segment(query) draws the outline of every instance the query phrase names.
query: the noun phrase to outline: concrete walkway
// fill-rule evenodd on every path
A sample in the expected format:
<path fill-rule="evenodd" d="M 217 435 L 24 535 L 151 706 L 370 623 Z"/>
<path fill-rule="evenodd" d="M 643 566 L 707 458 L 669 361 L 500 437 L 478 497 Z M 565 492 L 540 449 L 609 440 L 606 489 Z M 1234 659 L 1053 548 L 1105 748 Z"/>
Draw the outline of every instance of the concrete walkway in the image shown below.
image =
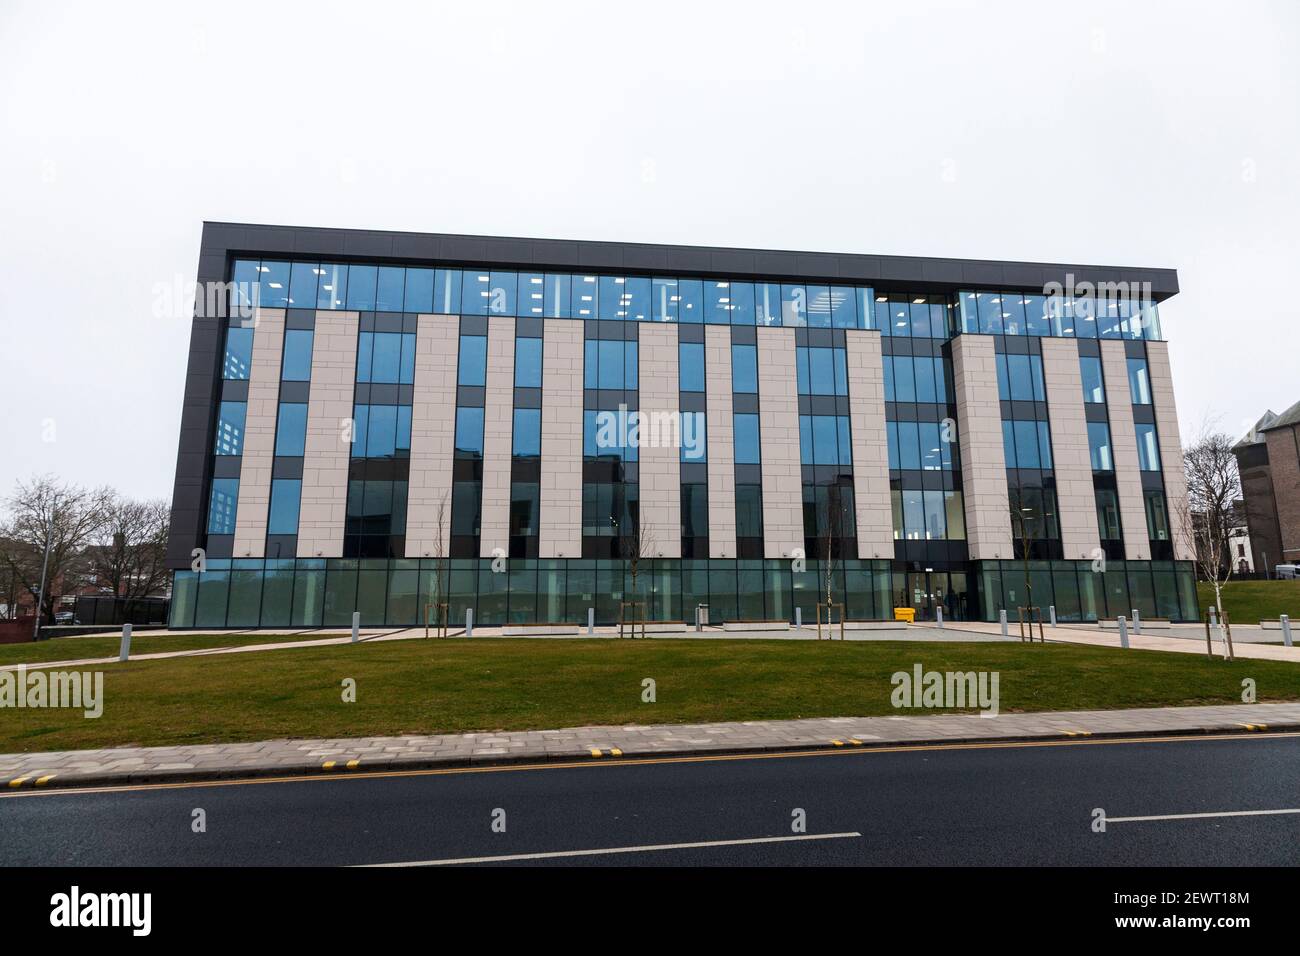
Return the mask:
<path fill-rule="evenodd" d="M 1233 648 L 1234 658 L 1300 662 L 1300 644 L 1287 647 L 1281 644 L 1282 637 L 1279 631 L 1265 631 L 1257 625 L 1233 625 Z M 1130 633 L 1130 648 L 1137 649 L 1206 655 L 1204 625 L 1176 625 L 1165 629 L 1149 631 L 1140 635 Z M 1043 632 L 1048 642 L 1061 642 L 1113 648 L 1120 648 L 1119 631 L 1103 629 L 1094 624 L 1062 624 L 1055 628 L 1047 626 Z M 969 634 L 1000 634 L 1000 627 L 997 623 L 963 622 L 944 629 L 952 633 L 965 632 Z M 1216 638 L 1213 642 L 1214 657 L 1223 657 L 1223 643 Z M 1018 641 L 1018 629 L 1014 623 L 1009 625 L 1009 633 Z M 1261 641 L 1275 641 L 1279 643 L 1268 644 Z"/>
<path fill-rule="evenodd" d="M 1300 730 L 1300 702 L 1288 703 L 997 715 L 988 718 L 973 714 L 814 719 L 703 724 L 573 728 L 537 731 L 340 739 L 273 740 L 265 742 L 0 755 L 0 780 L 11 793 L 34 787 L 76 787 L 313 774 L 613 758 L 903 746 L 919 744 L 1047 740 Z"/>

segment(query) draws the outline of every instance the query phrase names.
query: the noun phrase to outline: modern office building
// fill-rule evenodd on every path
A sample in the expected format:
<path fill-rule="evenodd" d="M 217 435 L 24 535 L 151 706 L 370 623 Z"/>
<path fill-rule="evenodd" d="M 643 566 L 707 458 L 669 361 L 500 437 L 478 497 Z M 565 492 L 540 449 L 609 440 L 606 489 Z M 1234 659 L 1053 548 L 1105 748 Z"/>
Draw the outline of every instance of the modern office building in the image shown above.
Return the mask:
<path fill-rule="evenodd" d="M 1244 501 L 1244 508 L 1254 569 L 1271 574 L 1278 565 L 1300 564 L 1300 401 L 1280 414 L 1268 410 L 1249 432 L 1233 448 L 1238 464 Z"/>
<path fill-rule="evenodd" d="M 1179 290 L 1172 270 L 458 236 L 207 223 L 204 229 L 176 479 L 169 559 L 175 569 L 174 627 L 344 625 L 415 625 L 443 603 L 454 622 L 472 608 L 480 625 L 619 618 L 621 601 L 644 600 L 651 620 L 688 620 L 706 603 L 711 621 L 811 619 L 826 582 L 851 619 L 886 619 L 901 605 L 928 617 L 991 619 L 1031 603 L 1075 621 L 1130 613 L 1196 620 L 1196 594 L 1179 523 L 1185 491 L 1173 386 L 1157 305 Z"/>

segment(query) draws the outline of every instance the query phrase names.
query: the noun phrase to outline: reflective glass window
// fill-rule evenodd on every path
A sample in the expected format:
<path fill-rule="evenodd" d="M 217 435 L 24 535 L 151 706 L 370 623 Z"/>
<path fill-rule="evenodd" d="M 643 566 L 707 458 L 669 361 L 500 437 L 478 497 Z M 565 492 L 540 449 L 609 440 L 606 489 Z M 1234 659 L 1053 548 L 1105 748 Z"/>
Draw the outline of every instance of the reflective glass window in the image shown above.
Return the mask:
<path fill-rule="evenodd" d="M 1085 404 L 1101 404 L 1105 402 L 1105 391 L 1101 361 L 1098 356 L 1080 355 L 1080 365 L 1082 384 Z"/>
<path fill-rule="evenodd" d="M 652 315 L 654 321 L 663 322 L 676 322 L 678 318 L 678 303 L 679 297 L 677 280 L 670 278 L 660 278 L 656 277 L 653 281 L 652 293 L 653 307 Z"/>
<path fill-rule="evenodd" d="M 1131 400 L 1133 404 L 1148 405 L 1152 403 L 1148 366 L 1145 358 L 1127 358 L 1127 365 Z"/>
<path fill-rule="evenodd" d="M 348 279 L 348 266 L 341 264 L 322 263 L 319 267 L 316 303 L 316 308 L 324 310 L 336 310 L 345 308 Z"/>
<path fill-rule="evenodd" d="M 807 325 L 807 293 L 804 285 L 782 285 L 781 307 L 782 325 L 789 327 L 801 327 Z"/>
<path fill-rule="evenodd" d="M 317 285 L 320 269 L 316 263 L 306 263 L 298 262 L 292 264 L 291 270 L 288 305 L 292 307 L 314 309 L 317 301 Z"/>
<path fill-rule="evenodd" d="M 707 456 L 706 416 L 704 412 L 681 412 L 680 416 L 681 430 L 681 450 L 680 461 L 685 462 L 706 462 Z"/>
<path fill-rule="evenodd" d="M 480 458 L 483 452 L 484 409 L 475 407 L 458 407 L 456 411 L 455 446 L 456 457 Z"/>
<path fill-rule="evenodd" d="M 387 312 L 402 312 L 403 304 L 405 281 L 405 270 L 399 267 L 382 266 L 378 268 L 375 310 Z"/>
<path fill-rule="evenodd" d="M 219 406 L 215 440 L 214 455 L 241 455 L 247 406 L 245 402 L 222 401 Z"/>
<path fill-rule="evenodd" d="M 309 381 L 311 376 L 311 363 L 314 334 L 312 330 L 288 329 L 285 333 L 281 372 L 281 378 L 286 381 Z"/>
<path fill-rule="evenodd" d="M 759 464 L 761 460 L 758 414 L 741 413 L 733 415 L 735 464 Z"/>
<path fill-rule="evenodd" d="M 462 386 L 485 386 L 487 340 L 486 336 L 462 335 L 459 340 L 458 374 L 457 383 Z"/>
<path fill-rule="evenodd" d="M 278 410 L 275 443 L 275 456 L 300 457 L 305 454 L 305 441 L 308 407 L 307 403 L 280 403 Z"/>
<path fill-rule="evenodd" d="M 518 278 L 518 303 L 517 307 L 518 315 L 539 318 L 545 317 L 546 313 L 545 279 L 544 275 L 537 273 L 519 273 Z"/>
<path fill-rule="evenodd" d="M 1111 452 L 1109 428 L 1108 424 L 1101 422 L 1088 422 L 1087 427 L 1090 451 L 1091 468 L 1095 471 L 1114 471 L 1114 466 Z"/>
<path fill-rule="evenodd" d="M 705 392 L 705 366 L 704 345 L 700 343 L 679 343 L 679 390 L 685 392 Z"/>
<path fill-rule="evenodd" d="M 404 289 L 402 310 L 409 313 L 428 314 L 433 312 L 435 277 L 435 270 L 425 268 L 406 268 L 404 279 Z"/>
<path fill-rule="evenodd" d="M 512 452 L 513 457 L 540 457 L 540 444 L 541 410 L 536 408 L 518 408 L 514 410 Z"/>
<path fill-rule="evenodd" d="M 468 269 L 461 272 L 461 314 L 470 315 L 487 315 L 492 298 L 491 283 L 491 275 L 489 271 L 480 269 Z"/>
<path fill-rule="evenodd" d="M 777 326 L 781 324 L 782 311 L 781 286 L 774 283 L 756 283 L 755 288 L 755 320 L 757 325 L 766 326 Z"/>
<path fill-rule="evenodd" d="M 1154 472 L 1160 470 L 1160 459 L 1155 426 L 1151 424 L 1135 423 L 1137 440 L 1140 470 Z"/>
<path fill-rule="evenodd" d="M 273 479 L 271 485 L 271 496 L 268 519 L 267 534 L 297 534 L 301 491 L 301 480 Z"/>
<path fill-rule="evenodd" d="M 733 344 L 731 348 L 732 374 L 732 391 L 738 393 L 758 393 L 756 345 Z"/>
<path fill-rule="evenodd" d="M 567 274 L 547 274 L 545 278 L 545 296 L 544 300 L 545 316 L 549 318 L 570 318 L 572 314 L 571 309 L 571 277 Z"/>
<path fill-rule="evenodd" d="M 512 316 L 517 315 L 517 286 L 518 276 L 516 272 L 492 271 L 490 275 L 490 292 L 487 310 L 489 314 Z"/>
<path fill-rule="evenodd" d="M 235 530 L 239 482 L 238 478 L 213 478 L 211 487 L 207 533 L 213 535 L 232 535 Z"/>
<path fill-rule="evenodd" d="M 542 369 L 543 339 L 524 337 L 515 339 L 514 381 L 515 387 L 538 388 L 542 387 Z"/>
<path fill-rule="evenodd" d="M 807 322 L 810 327 L 823 328 L 830 328 L 832 324 L 831 313 L 831 301 L 830 288 L 826 286 L 806 286 Z"/>
<path fill-rule="evenodd" d="M 753 326 L 755 322 L 754 301 L 754 288 L 752 284 L 747 282 L 739 282 L 732 280 L 730 284 L 730 319 L 732 325 L 742 325 Z"/>
<path fill-rule="evenodd" d="M 375 298 L 378 267 L 354 264 L 349 266 L 347 288 L 347 309 L 351 311 L 373 311 L 375 307 Z"/>
<path fill-rule="evenodd" d="M 601 276 L 599 280 L 599 318 L 607 320 L 627 320 L 628 316 L 629 294 L 626 289 L 626 281 L 625 277 Z"/>
<path fill-rule="evenodd" d="M 291 264 L 287 262 L 263 261 L 260 267 L 260 306 L 268 308 L 283 308 L 288 306 Z"/>
<path fill-rule="evenodd" d="M 597 306 L 599 289 L 597 277 L 593 276 L 574 275 L 572 279 L 572 317 L 579 319 L 593 319 L 598 317 Z"/>
<path fill-rule="evenodd" d="M 251 356 L 254 331 L 252 327 L 231 327 L 226 330 L 226 338 L 223 362 L 223 380 L 248 380 L 251 370 Z"/>
<path fill-rule="evenodd" d="M 858 290 L 851 287 L 832 287 L 830 291 L 830 305 L 832 326 L 836 328 L 856 328 L 861 327 L 858 322 L 857 310 L 858 302 Z"/>
<path fill-rule="evenodd" d="M 455 315 L 460 314 L 461 287 L 462 283 L 461 272 L 457 270 L 437 269 L 435 273 L 434 300 L 433 312 L 438 314 Z"/>

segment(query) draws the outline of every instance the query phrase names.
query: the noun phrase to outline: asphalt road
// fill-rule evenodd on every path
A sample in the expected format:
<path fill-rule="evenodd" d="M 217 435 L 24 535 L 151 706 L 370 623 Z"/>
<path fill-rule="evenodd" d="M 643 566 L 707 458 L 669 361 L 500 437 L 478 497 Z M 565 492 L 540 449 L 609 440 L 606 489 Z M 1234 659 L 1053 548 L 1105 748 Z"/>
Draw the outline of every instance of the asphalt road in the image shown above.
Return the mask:
<path fill-rule="evenodd" d="M 1092 832 L 1094 807 L 1120 818 L 1300 808 L 1300 735 L 1211 739 L 837 752 L 810 756 L 585 763 L 581 765 L 129 789 L 109 792 L 38 792 L 0 797 L 0 865 L 342 865 L 404 863 L 518 856 L 501 864 L 594 865 L 1291 865 L 1300 864 L 1300 813 L 1109 822 L 1104 833 Z M 792 812 L 805 811 L 806 834 L 792 832 Z M 667 846 L 674 848 L 569 855 L 577 851 Z M 194 833 L 194 810 L 204 811 L 207 832 Z M 504 809 L 505 833 L 493 832 L 493 813 Z"/>

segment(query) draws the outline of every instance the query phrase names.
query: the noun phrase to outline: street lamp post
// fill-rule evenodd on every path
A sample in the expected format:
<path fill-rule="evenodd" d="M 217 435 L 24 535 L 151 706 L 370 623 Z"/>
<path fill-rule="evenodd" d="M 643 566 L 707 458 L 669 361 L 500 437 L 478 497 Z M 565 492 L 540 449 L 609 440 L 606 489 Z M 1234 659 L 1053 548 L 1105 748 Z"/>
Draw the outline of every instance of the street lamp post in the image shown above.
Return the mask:
<path fill-rule="evenodd" d="M 33 634 L 33 641 L 39 640 L 40 617 L 41 617 L 51 541 L 51 527 L 47 524 L 41 579 L 37 598 Z"/>

